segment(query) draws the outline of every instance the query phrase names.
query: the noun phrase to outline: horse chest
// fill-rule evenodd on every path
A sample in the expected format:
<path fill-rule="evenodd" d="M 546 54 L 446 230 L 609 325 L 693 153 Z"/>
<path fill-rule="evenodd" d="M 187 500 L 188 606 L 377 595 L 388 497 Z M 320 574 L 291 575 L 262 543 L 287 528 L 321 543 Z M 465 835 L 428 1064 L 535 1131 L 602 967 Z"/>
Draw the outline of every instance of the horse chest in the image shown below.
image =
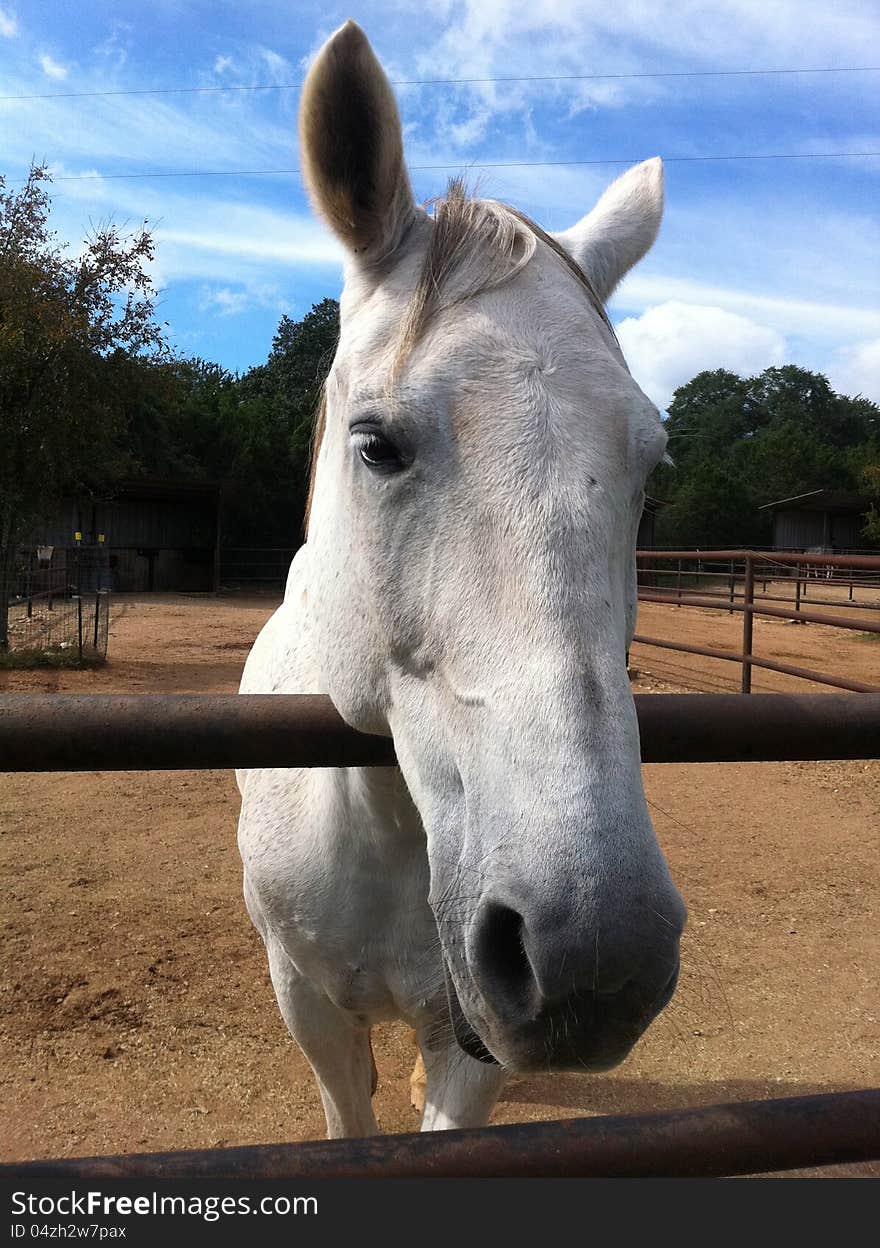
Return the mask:
<path fill-rule="evenodd" d="M 442 992 L 442 971 L 437 950 L 436 925 L 427 902 L 428 866 L 422 843 L 385 844 L 381 822 L 369 826 L 362 812 L 335 809 L 325 801 L 319 816 L 307 801 L 290 802 L 290 795 L 272 790 L 272 797 L 249 792 L 239 840 L 249 891 L 262 922 L 269 926 L 298 970 L 340 1007 L 373 1021 L 402 1015 L 418 1019 Z M 290 821 L 290 810 L 298 811 L 297 819 Z"/>

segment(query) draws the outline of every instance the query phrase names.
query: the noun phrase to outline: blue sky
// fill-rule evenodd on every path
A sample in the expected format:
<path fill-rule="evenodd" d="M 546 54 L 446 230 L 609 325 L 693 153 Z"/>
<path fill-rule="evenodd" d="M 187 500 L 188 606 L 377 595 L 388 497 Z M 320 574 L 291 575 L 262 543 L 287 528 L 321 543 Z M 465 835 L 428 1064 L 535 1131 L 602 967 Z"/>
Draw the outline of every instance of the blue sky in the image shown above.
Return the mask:
<path fill-rule="evenodd" d="M 298 83 L 322 41 L 349 16 L 361 23 L 392 79 L 554 77 L 555 81 L 397 86 L 415 193 L 422 200 L 441 192 L 449 175 L 467 169 L 484 194 L 514 203 L 552 231 L 572 225 L 627 164 L 659 153 L 666 161 L 667 210 L 656 247 L 617 291 L 610 308 L 633 374 L 663 408 L 675 387 L 703 368 L 723 366 L 748 374 L 785 361 L 826 372 L 837 389 L 880 399 L 880 157 L 703 162 L 675 159 L 694 156 L 880 152 L 880 72 L 559 80 L 563 75 L 677 73 L 754 69 L 838 69 L 880 64 L 880 20 L 875 0 L 699 0 L 467 0 L 301 1 L 111 0 L 0 0 L 0 96 L 60 96 L 0 101 L 0 171 L 16 181 L 34 155 L 54 168 L 54 225 L 74 247 L 91 220 L 154 224 L 162 314 L 177 348 L 241 370 L 264 359 L 281 313 L 301 317 L 318 299 L 340 293 L 341 257 L 335 242 L 312 217 L 296 174 L 121 178 L 116 174 L 295 170 L 297 89 L 71 96 L 75 93 Z"/>

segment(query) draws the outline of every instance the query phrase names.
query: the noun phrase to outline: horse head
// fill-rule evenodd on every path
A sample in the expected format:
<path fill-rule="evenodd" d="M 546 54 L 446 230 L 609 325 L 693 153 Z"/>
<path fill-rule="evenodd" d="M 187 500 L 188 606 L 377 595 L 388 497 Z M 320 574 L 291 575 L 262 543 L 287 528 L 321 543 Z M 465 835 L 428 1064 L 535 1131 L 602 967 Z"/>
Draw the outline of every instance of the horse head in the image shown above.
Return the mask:
<path fill-rule="evenodd" d="M 431 215 L 415 203 L 405 166 L 400 121 L 390 86 L 362 31 L 349 21 L 321 49 L 304 87 L 300 116 L 303 173 L 314 205 L 342 243 L 346 257 L 339 346 L 325 389 L 322 433 L 315 466 L 308 541 L 317 575 L 309 596 L 326 688 L 346 721 L 367 732 L 392 734 L 404 779 L 421 816 L 430 870 L 430 902 L 437 925 L 455 1034 L 466 1051 L 512 1068 L 606 1068 L 619 1062 L 675 991 L 685 910 L 656 840 L 643 793 L 637 720 L 624 660 L 636 620 L 635 544 L 647 475 L 662 456 L 666 439 L 659 415 L 627 370 L 603 304 L 617 282 L 652 244 L 662 210 L 662 165 L 649 160 L 622 176 L 574 227 L 553 237 L 503 203 L 471 198 L 458 182 Z"/>

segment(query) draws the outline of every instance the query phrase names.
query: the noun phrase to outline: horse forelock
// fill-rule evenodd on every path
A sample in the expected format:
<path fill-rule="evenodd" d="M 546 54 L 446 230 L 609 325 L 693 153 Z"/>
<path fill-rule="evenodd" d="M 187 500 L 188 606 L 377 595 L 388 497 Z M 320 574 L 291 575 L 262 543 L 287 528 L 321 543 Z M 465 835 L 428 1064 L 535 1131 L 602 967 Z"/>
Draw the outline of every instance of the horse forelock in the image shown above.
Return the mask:
<path fill-rule="evenodd" d="M 432 319 L 439 313 L 474 296 L 496 288 L 512 280 L 532 259 L 539 240 L 547 246 L 578 282 L 616 344 L 617 339 L 605 309 L 588 276 L 564 247 L 527 215 L 499 201 L 472 198 L 462 177 L 457 177 L 449 180 L 446 195 L 428 203 L 433 210 L 433 223 L 429 243 L 413 295 L 401 319 L 389 380 L 392 387 L 404 363 L 423 337 Z M 318 456 L 326 424 L 326 393 L 323 394 L 318 408 L 312 446 L 310 476 L 305 515 L 305 533 L 307 537 L 314 490 Z"/>

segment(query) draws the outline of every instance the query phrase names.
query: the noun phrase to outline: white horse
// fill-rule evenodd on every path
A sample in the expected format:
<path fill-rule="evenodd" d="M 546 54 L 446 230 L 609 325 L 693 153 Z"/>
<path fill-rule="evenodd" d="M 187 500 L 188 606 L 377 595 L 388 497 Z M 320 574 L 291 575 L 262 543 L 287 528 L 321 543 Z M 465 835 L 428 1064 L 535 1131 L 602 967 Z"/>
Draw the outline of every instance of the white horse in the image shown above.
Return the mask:
<path fill-rule="evenodd" d="M 619 179 L 575 227 L 553 238 L 500 202 L 471 200 L 457 183 L 431 217 L 414 202 L 403 160 L 400 120 L 389 84 L 363 32 L 350 21 L 327 41 L 307 77 L 300 112 L 301 161 L 311 199 L 347 250 L 339 347 L 326 385 L 306 542 L 292 563 L 283 604 L 264 627 L 246 663 L 242 693 L 327 693 L 349 725 L 393 737 L 400 768 L 259 769 L 241 773 L 240 841 L 247 907 L 264 941 L 281 1014 L 316 1073 L 330 1136 L 375 1134 L 370 1027 L 400 1017 L 415 1028 L 427 1075 L 423 1131 L 485 1123 L 508 1071 L 605 1070 L 620 1062 L 675 990 L 685 910 L 655 838 L 642 789 L 638 728 L 625 663 L 636 611 L 635 544 L 646 476 L 665 451 L 661 419 L 628 372 L 601 303 L 656 236 L 662 207 L 662 165 L 648 160 Z"/>

